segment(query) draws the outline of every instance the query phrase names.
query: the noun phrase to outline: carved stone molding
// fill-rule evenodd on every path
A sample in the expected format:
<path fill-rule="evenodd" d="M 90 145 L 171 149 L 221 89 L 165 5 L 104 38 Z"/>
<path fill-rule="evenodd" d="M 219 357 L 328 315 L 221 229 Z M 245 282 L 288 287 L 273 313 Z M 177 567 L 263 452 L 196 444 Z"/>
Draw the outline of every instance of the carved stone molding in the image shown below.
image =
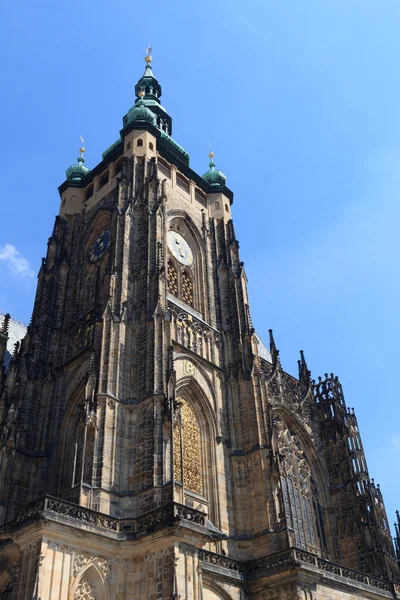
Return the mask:
<path fill-rule="evenodd" d="M 169 555 L 171 551 L 170 549 L 164 549 L 145 555 L 144 560 L 148 562 L 154 560 L 162 558 Z"/>
<path fill-rule="evenodd" d="M 84 553 L 80 553 L 75 555 L 73 567 L 73 576 L 77 577 L 82 570 L 89 564 L 93 563 L 103 574 L 106 580 L 109 581 L 111 576 L 111 572 L 110 561 L 103 557 L 98 557 L 88 554 Z"/>

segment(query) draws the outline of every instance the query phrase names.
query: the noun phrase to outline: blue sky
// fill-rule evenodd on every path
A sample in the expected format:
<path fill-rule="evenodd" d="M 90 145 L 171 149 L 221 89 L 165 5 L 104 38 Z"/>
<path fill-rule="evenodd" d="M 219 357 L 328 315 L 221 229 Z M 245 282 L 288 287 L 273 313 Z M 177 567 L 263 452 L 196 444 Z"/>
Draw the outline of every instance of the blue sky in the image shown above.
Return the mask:
<path fill-rule="evenodd" d="M 144 68 L 143 56 L 150 40 L 153 47 L 153 69 L 163 88 L 163 103 L 173 118 L 173 137 L 191 154 L 191 166 L 202 174 L 207 168 L 208 139 L 212 143 L 218 167 L 225 172 L 235 196 L 233 211 L 236 231 L 248 277 L 253 321 L 265 342 L 272 327 L 285 370 L 295 374 L 299 348 L 303 349 L 314 377 L 331 370 L 340 376 L 348 405 L 356 408 L 371 476 L 381 483 L 390 523 L 400 505 L 400 395 L 395 384 L 398 375 L 400 324 L 399 242 L 400 198 L 400 81 L 398 63 L 400 47 L 400 5 L 397 0 L 290 0 L 159 1 L 146 2 L 91 0 L 78 3 L 22 0 L 1 6 L 0 51 L 8 60 L 3 64 L 0 115 L 2 176 L 0 226 L 0 308 L 29 322 L 35 292 L 36 276 L 59 205 L 57 187 L 64 179 L 65 169 L 77 159 L 80 134 L 85 138 L 87 166 L 92 167 L 101 159 L 101 152 L 117 139 L 124 115 L 133 103 L 133 89 Z"/>

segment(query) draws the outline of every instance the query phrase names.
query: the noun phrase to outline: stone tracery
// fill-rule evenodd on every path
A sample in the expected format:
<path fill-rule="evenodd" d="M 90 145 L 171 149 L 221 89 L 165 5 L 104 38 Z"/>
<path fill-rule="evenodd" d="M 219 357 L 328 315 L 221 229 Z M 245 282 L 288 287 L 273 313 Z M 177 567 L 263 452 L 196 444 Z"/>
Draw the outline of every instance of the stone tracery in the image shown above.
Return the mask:
<path fill-rule="evenodd" d="M 284 505 L 287 525 L 293 533 L 296 547 L 316 552 L 320 547 L 321 542 L 317 531 L 321 528 L 316 484 L 313 480 L 309 463 L 297 436 L 277 417 L 275 423 L 278 433 L 279 463 Z"/>
<path fill-rule="evenodd" d="M 87 581 L 81 581 L 78 585 L 75 591 L 74 596 L 74 600 L 96 600 L 96 599 L 92 585 Z"/>

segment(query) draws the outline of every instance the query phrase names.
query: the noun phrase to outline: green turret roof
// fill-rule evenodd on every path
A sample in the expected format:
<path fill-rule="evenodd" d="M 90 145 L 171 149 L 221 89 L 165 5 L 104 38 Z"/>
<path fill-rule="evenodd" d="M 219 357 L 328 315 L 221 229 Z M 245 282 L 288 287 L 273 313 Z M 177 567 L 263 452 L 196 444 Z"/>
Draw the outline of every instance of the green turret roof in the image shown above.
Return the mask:
<path fill-rule="evenodd" d="M 149 122 L 153 125 L 156 125 L 156 116 L 146 105 L 143 98 L 140 98 L 128 112 L 126 116 L 126 121 L 124 121 L 124 126 L 133 121 L 145 121 Z"/>
<path fill-rule="evenodd" d="M 90 169 L 84 166 L 83 162 L 85 162 L 84 158 L 81 154 L 77 159 L 77 164 L 72 165 L 66 170 L 66 174 L 67 180 L 72 181 L 78 181 L 82 180 L 86 176 Z"/>
<path fill-rule="evenodd" d="M 226 185 L 226 176 L 220 171 L 215 168 L 217 166 L 213 160 L 213 156 L 214 156 L 212 152 L 210 152 L 209 157 L 210 155 L 209 170 L 203 175 L 203 179 L 212 187 L 222 187 Z"/>

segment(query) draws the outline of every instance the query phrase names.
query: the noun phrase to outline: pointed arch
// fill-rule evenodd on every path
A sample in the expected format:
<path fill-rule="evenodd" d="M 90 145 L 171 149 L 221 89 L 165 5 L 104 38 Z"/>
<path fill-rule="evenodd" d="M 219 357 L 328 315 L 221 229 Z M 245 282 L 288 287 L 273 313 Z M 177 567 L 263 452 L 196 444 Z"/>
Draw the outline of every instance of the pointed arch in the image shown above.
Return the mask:
<path fill-rule="evenodd" d="M 325 517 L 326 497 L 322 474 L 322 466 L 310 434 L 306 430 L 304 424 L 290 411 L 280 405 L 274 412 L 274 442 L 279 460 L 280 481 L 284 512 L 291 542 L 295 546 L 318 554 L 326 549 L 328 537 L 327 533 L 328 521 Z"/>
<path fill-rule="evenodd" d="M 95 425 L 89 414 L 89 405 L 85 397 L 85 393 L 87 377 L 84 378 L 76 388 L 67 405 L 61 425 L 58 452 L 58 456 L 61 466 L 56 495 L 67 500 L 80 503 L 81 486 L 92 486 L 96 430 Z"/>
<path fill-rule="evenodd" d="M 232 600 L 232 597 L 219 585 L 213 580 L 204 574 L 203 577 L 203 588 L 202 593 L 203 600 Z"/>
<path fill-rule="evenodd" d="M 175 480 L 182 493 L 178 501 L 183 503 L 197 500 L 199 508 L 208 513 L 208 518 L 218 527 L 220 526 L 219 505 L 219 488 L 221 484 L 221 473 L 217 472 L 217 458 L 216 449 L 218 433 L 218 421 L 215 414 L 218 410 L 215 395 L 212 384 L 204 374 L 200 364 L 190 360 L 183 354 L 174 362 L 178 378 L 175 393 L 179 402 L 183 401 L 190 408 L 189 417 L 190 441 L 185 443 L 189 445 L 190 459 L 189 466 L 197 465 L 192 469 L 191 477 L 195 484 L 195 490 L 190 490 L 185 484 L 184 474 L 181 473 L 180 481 Z M 195 367 L 196 375 L 185 375 L 184 366 L 188 367 L 190 361 Z M 185 451 L 178 457 L 174 446 L 174 458 L 182 460 L 185 468 Z"/>
<path fill-rule="evenodd" d="M 191 405 L 184 397 L 177 397 L 177 403 L 179 410 L 179 417 L 174 426 L 174 479 L 180 482 L 184 488 L 199 495 L 203 495 L 203 465 L 201 431 L 199 423 Z"/>
<path fill-rule="evenodd" d="M 58 453 L 61 466 L 58 485 L 57 495 L 62 498 L 72 501 L 78 501 L 77 494 L 73 491 L 80 483 L 80 478 L 81 466 L 83 462 L 84 420 L 84 396 L 85 388 L 84 381 L 82 380 L 71 397 L 66 408 L 62 421 L 60 433 Z"/>
<path fill-rule="evenodd" d="M 106 576 L 97 566 L 96 561 L 92 561 L 81 571 L 73 583 L 70 595 L 72 600 L 109 600 L 110 596 L 108 590 L 108 584 Z"/>
<path fill-rule="evenodd" d="M 203 238 L 198 228 L 190 216 L 184 210 L 174 210 L 168 213 L 168 224 L 167 231 L 173 230 L 180 233 L 185 239 L 191 248 L 193 256 L 193 264 L 189 266 L 176 265 L 178 273 L 178 284 L 179 294 L 177 294 L 181 300 L 199 312 L 207 320 L 209 316 L 208 313 L 208 303 L 205 295 L 208 289 L 206 282 L 206 256 Z"/>
<path fill-rule="evenodd" d="M 331 500 L 324 484 L 328 479 L 328 475 L 325 467 L 320 459 L 319 453 L 311 437 L 311 430 L 307 431 L 304 422 L 291 410 L 287 406 L 280 404 L 273 407 L 273 415 L 280 417 L 295 434 L 298 438 L 311 466 L 313 476 L 317 483 L 324 506 L 328 506 Z"/>

